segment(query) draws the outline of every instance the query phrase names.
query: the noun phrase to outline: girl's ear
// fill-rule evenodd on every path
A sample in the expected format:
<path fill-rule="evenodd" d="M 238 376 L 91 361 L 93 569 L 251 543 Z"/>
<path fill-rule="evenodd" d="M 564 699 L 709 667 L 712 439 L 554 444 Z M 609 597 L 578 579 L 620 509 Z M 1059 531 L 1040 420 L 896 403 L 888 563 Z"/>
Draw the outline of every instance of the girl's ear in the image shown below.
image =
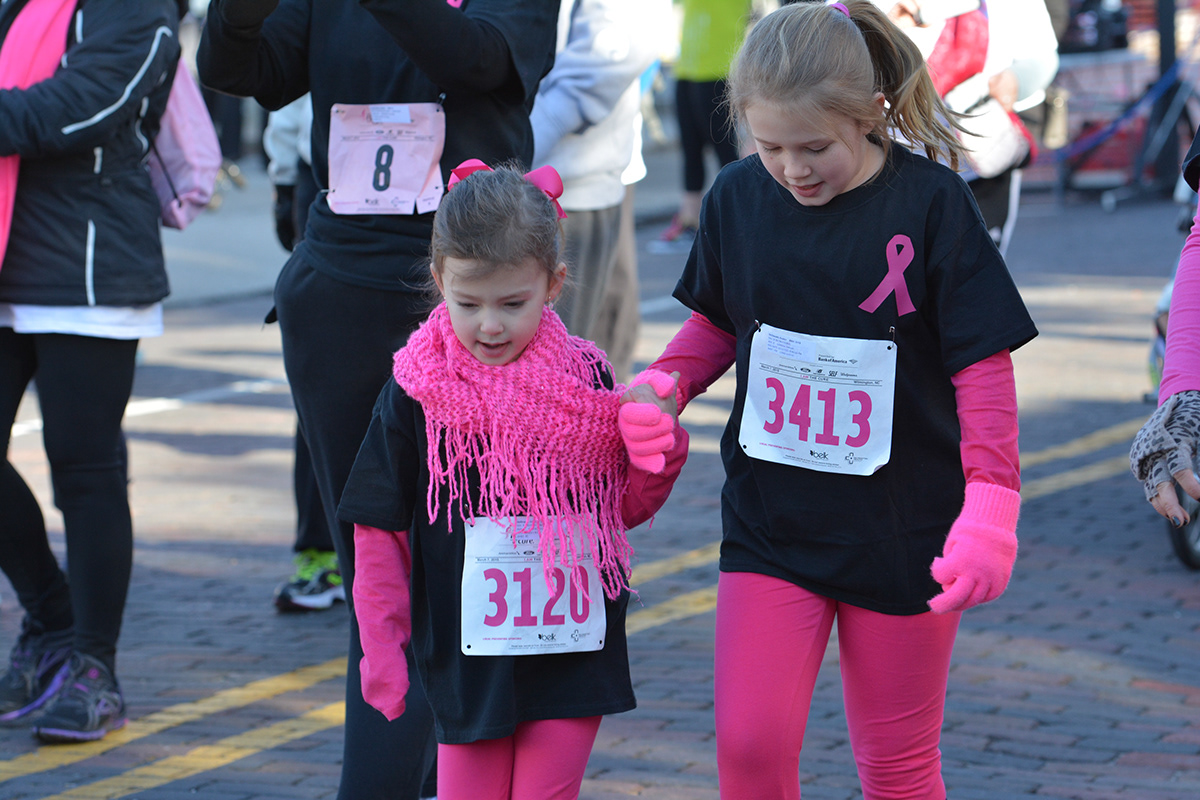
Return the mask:
<path fill-rule="evenodd" d="M 885 95 L 881 92 L 876 92 L 871 101 L 878 106 L 879 114 L 879 119 L 884 119 L 886 116 L 886 100 Z M 864 135 L 869 134 L 875 125 L 866 121 L 861 121 L 859 124 L 862 129 Z"/>
<path fill-rule="evenodd" d="M 445 293 L 442 276 L 432 262 L 430 265 L 430 272 L 439 293 L 445 299 Z"/>
<path fill-rule="evenodd" d="M 555 269 L 551 277 L 548 289 L 548 299 L 553 302 L 561 292 L 565 282 L 567 269 L 565 263 L 560 262 Z"/>

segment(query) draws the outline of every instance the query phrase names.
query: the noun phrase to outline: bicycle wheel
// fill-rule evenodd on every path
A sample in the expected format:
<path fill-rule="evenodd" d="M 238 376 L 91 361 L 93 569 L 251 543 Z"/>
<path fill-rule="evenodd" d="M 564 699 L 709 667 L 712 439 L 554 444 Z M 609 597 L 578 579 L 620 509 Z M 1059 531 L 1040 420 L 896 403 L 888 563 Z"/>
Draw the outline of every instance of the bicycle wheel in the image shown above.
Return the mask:
<path fill-rule="evenodd" d="M 1189 516 L 1189 522 L 1178 529 L 1167 520 L 1167 525 L 1174 551 L 1182 563 L 1191 570 L 1200 570 L 1200 502 L 1192 498 L 1176 486 L 1176 492 L 1180 503 Z"/>

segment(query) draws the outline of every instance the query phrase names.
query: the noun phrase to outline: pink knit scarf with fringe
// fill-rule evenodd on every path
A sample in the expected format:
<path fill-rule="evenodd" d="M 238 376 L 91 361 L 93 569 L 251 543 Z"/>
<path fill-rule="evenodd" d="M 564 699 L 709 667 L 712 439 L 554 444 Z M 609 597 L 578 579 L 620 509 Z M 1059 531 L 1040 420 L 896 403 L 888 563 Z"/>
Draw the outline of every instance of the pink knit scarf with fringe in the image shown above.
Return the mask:
<path fill-rule="evenodd" d="M 76 5 L 75 0 L 31 0 L 18 14 L 0 48 L 0 89 L 25 89 L 52 76 L 59 66 L 65 52 L 68 27 Z M 2 263 L 10 233 L 19 173 L 20 158 L 15 155 L 0 157 L 0 263 Z"/>
<path fill-rule="evenodd" d="M 425 414 L 430 478 L 427 497 L 428 519 L 436 519 L 443 487 L 448 491 L 448 509 L 471 521 L 477 516 L 498 520 L 524 515 L 529 521 L 516 535 L 534 527 L 540 530 L 540 546 L 548 585 L 553 587 L 552 568 L 561 565 L 568 567 L 573 580 L 578 580 L 579 548 L 585 542 L 611 599 L 627 587 L 632 549 L 625 535 L 620 503 L 628 485 L 627 458 L 617 425 L 619 391 L 596 387 L 608 364 L 602 351 L 592 343 L 569 334 L 557 314 L 545 307 L 534 339 L 516 360 L 501 366 L 483 365 L 456 339 L 444 301 L 394 356 L 394 378 L 407 394 L 420 403 Z M 472 466 L 478 470 L 480 485 L 478 501 L 472 499 L 467 476 Z M 577 524 L 581 537 L 570 535 Z"/>

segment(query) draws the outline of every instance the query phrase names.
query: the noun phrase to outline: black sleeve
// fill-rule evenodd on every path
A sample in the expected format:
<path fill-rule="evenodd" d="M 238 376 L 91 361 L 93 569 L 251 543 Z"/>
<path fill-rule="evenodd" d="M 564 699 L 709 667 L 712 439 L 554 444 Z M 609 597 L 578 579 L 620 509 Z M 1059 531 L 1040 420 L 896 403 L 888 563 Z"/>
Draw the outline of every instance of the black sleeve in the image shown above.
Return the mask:
<path fill-rule="evenodd" d="M 268 110 L 277 110 L 309 91 L 307 56 L 312 0 L 284 0 L 261 26 L 245 29 L 234 28 L 224 22 L 221 10 L 224 0 L 213 0 L 208 12 L 197 56 L 197 65 L 201 81 L 205 86 L 231 95 L 253 97 Z"/>
<path fill-rule="evenodd" d="M 933 203 L 934 212 L 928 216 L 925 234 L 930 267 L 927 278 L 933 303 L 929 312 L 939 335 L 945 372 L 950 375 L 1003 350 L 1015 350 L 1036 336 L 1037 331 L 1003 259 L 989 234 L 967 186 L 955 175 Z"/>
<path fill-rule="evenodd" d="M 377 399 L 371 422 L 347 481 L 338 508 L 338 517 L 344 521 L 394 531 L 410 530 L 416 509 L 425 508 L 419 487 L 421 471 L 425 454 L 418 441 L 416 426 L 416 403 L 390 378 Z"/>
<path fill-rule="evenodd" d="M 51 77 L 25 89 L 0 89 L 0 156 L 16 155 L 30 159 L 84 151 L 109 140 L 113 133 L 142 113 L 142 101 L 174 74 L 180 51 L 177 34 L 177 17 L 173 2 L 128 2 L 110 0 L 90 3 L 82 19 L 82 37 L 67 50 L 64 63 Z"/>
<path fill-rule="evenodd" d="M 1184 159 L 1183 168 L 1183 175 L 1185 180 L 1193 191 L 1200 191 L 1200 131 L 1199 129 Z"/>
<path fill-rule="evenodd" d="M 559 0 L 466 0 L 461 10 L 442 0 L 359 0 L 360 5 L 371 12 L 426 76 L 443 89 L 489 93 L 517 79 L 526 99 L 535 95 L 538 83 L 550 66 L 547 54 L 553 54 L 559 5 Z"/>

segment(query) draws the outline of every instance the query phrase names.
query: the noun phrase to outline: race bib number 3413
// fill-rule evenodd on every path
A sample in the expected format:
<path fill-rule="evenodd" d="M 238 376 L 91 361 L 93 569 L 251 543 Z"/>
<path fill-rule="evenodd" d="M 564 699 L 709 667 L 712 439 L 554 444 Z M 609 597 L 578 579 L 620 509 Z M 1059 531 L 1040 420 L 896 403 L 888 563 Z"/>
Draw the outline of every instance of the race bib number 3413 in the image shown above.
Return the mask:
<path fill-rule="evenodd" d="M 890 460 L 897 349 L 896 342 L 811 336 L 763 324 L 752 339 L 747 388 L 738 444 L 753 458 L 825 472 L 855 475 L 871 475 Z"/>
<path fill-rule="evenodd" d="M 554 567 L 548 584 L 539 547 L 541 530 L 527 526 L 525 518 L 517 517 L 510 522 L 479 518 L 465 526 L 466 543 L 461 592 L 461 651 L 466 655 L 531 655 L 602 650 L 606 633 L 606 613 L 600 574 L 576 531 L 576 547 L 580 564 L 575 581 L 565 566 Z M 513 528 L 518 531 L 514 543 Z"/>

